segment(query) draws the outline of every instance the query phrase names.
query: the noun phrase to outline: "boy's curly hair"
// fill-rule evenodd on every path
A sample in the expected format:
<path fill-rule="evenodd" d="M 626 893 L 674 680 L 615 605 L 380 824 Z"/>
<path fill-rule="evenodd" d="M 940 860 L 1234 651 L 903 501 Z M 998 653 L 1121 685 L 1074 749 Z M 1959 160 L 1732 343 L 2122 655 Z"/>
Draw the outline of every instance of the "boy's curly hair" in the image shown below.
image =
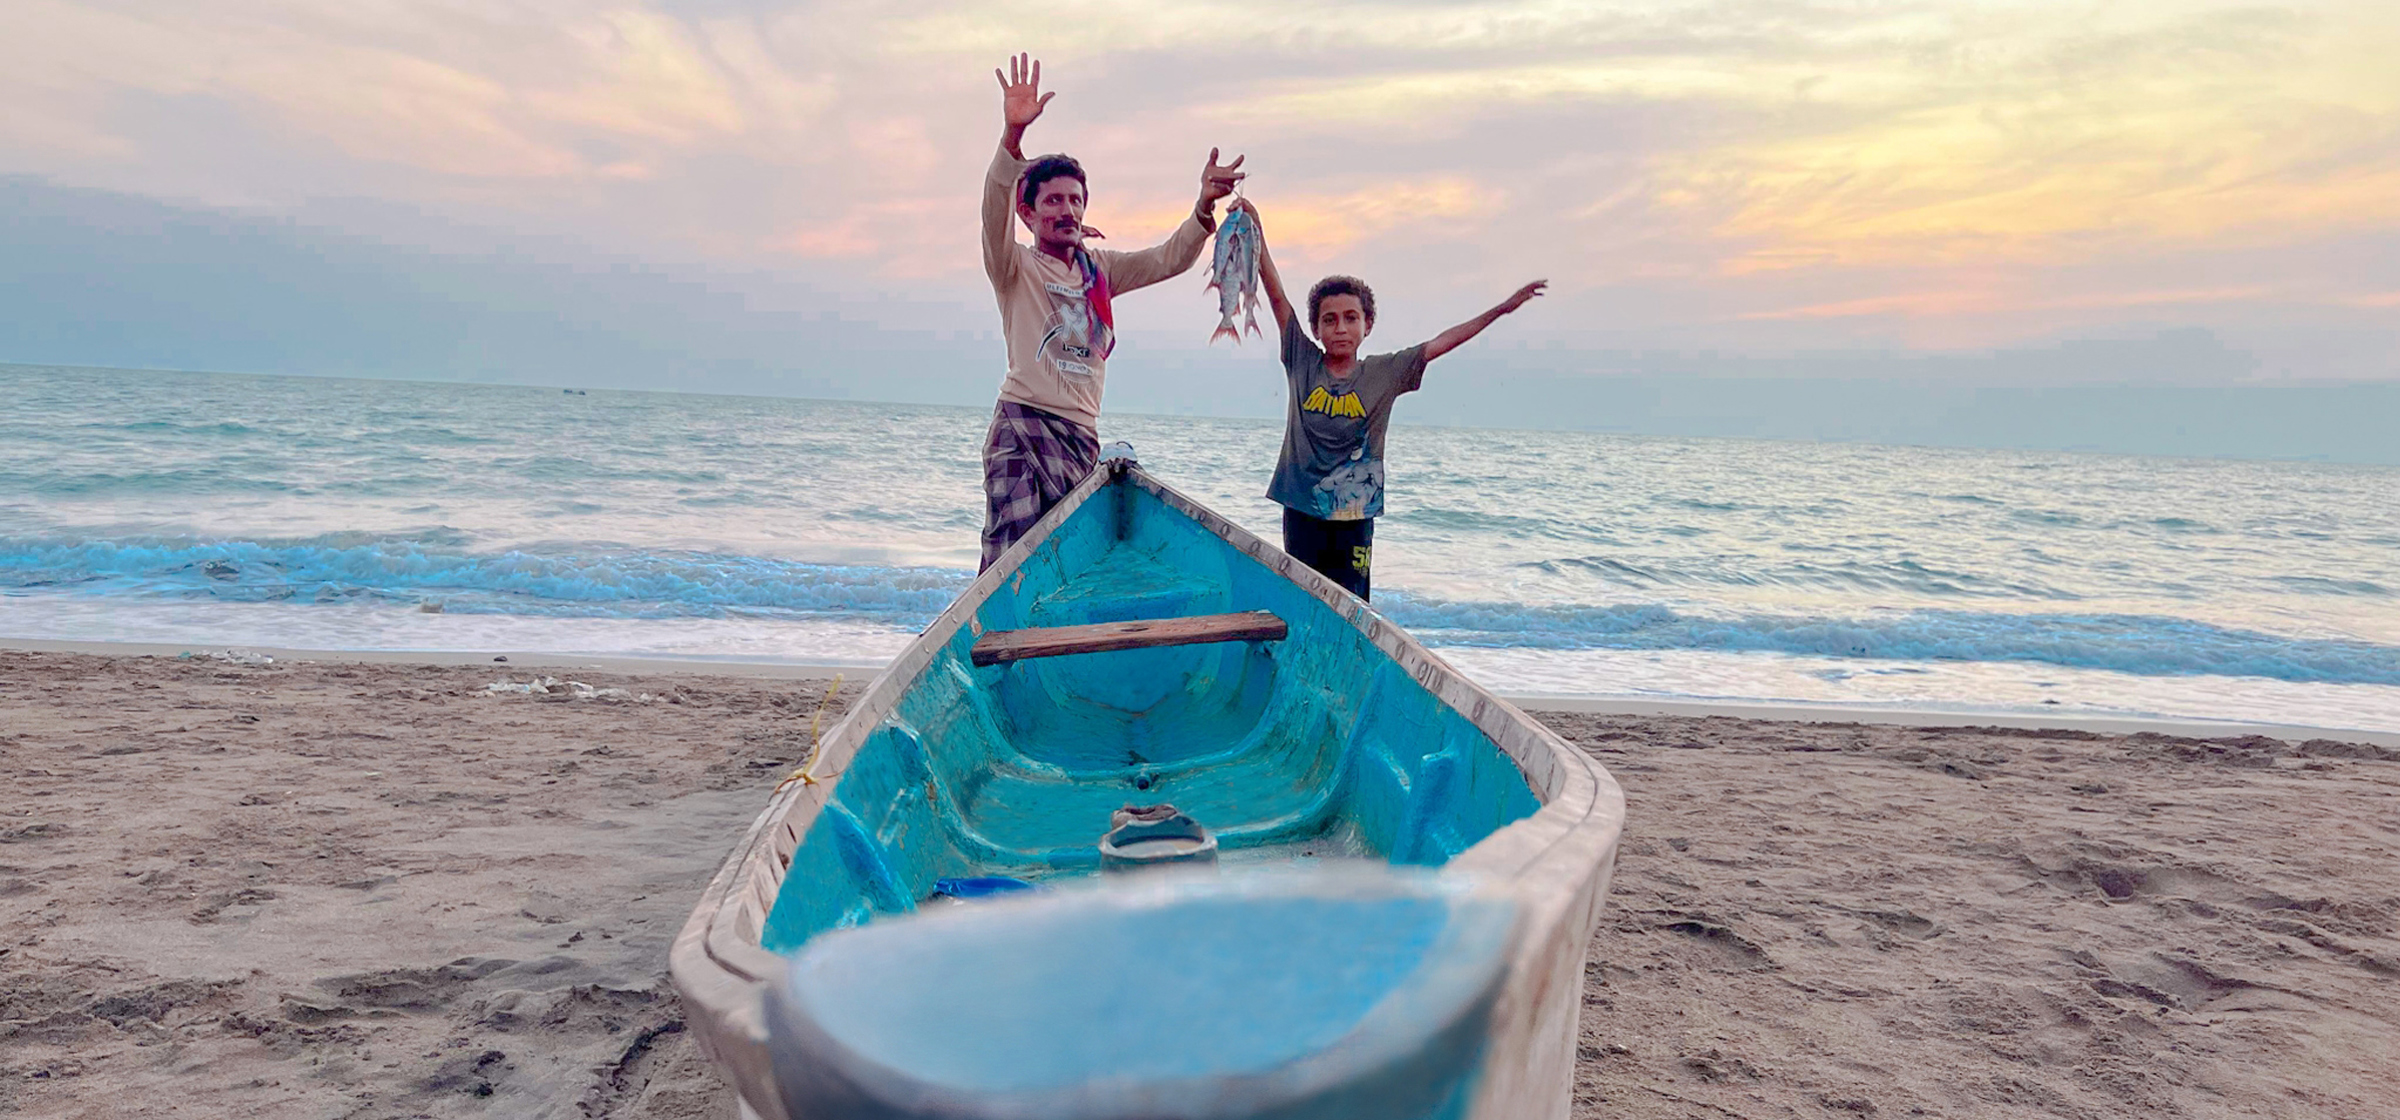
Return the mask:
<path fill-rule="evenodd" d="M 1031 208 L 1041 186 L 1051 180 L 1060 177 L 1069 177 L 1084 185 L 1087 197 L 1090 189 L 1085 172 L 1078 161 L 1066 154 L 1050 154 L 1037 157 L 1030 163 L 1019 182 L 1019 201 L 1024 207 Z"/>
<path fill-rule="evenodd" d="M 1331 296 L 1352 295 L 1360 301 L 1363 315 L 1369 327 L 1373 326 L 1376 315 L 1375 300 L 1372 290 L 1363 280 L 1347 275 L 1333 275 L 1322 279 L 1313 286 L 1308 295 L 1309 324 L 1313 332 L 1323 301 Z"/>

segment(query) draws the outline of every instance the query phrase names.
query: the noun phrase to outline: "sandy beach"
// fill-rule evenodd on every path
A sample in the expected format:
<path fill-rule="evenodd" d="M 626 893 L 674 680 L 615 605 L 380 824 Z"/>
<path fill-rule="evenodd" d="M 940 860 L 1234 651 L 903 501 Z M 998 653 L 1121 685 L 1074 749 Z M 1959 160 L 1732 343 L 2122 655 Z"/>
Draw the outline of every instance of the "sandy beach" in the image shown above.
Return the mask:
<path fill-rule="evenodd" d="M 825 682 L 730 674 L 575 671 L 514 665 L 299 662 L 0 651 L 0 1111 L 42 1117 L 732 1117 L 731 1099 L 692 1047 L 663 972 L 667 943 L 728 846 L 859 681 L 826 703 Z M 1558 712 L 1543 718 L 1606 764 L 1626 789 L 1631 814 L 1613 894 L 1588 967 L 1579 1117 L 2391 1117 L 2400 1107 L 2400 748 L 2373 743 Z M 558 677 L 547 691 L 489 689 Z"/>

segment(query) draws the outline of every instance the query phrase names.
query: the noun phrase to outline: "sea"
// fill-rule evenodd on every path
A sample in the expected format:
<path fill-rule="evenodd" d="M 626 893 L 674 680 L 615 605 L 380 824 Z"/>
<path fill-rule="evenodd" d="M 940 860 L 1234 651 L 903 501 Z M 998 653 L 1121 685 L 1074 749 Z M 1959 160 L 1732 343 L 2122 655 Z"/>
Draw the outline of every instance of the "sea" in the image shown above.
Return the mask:
<path fill-rule="evenodd" d="M 2251 722 L 2400 732 L 2400 468 L 1415 425 L 1405 402 L 1389 439 L 1390 498 L 1377 528 L 1374 607 L 1502 694 Z M 977 556 L 984 409 L 694 394 L 0 365 L 0 638 L 166 643 L 195 649 L 515 651 L 864 666 L 890 658 L 968 584 Z M 1108 415 L 1101 438 L 1131 442 L 1147 470 L 1272 541 L 1280 509 L 1262 496 L 1281 431 L 1267 420 Z"/>

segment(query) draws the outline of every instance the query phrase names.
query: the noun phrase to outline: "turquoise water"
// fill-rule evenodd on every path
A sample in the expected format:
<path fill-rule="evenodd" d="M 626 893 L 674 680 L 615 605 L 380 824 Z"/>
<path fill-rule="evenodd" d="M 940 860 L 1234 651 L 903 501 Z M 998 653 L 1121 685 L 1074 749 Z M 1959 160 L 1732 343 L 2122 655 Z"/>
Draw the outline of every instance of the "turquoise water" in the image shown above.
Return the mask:
<path fill-rule="evenodd" d="M 1420 428 L 1403 403 L 1391 442 L 1392 510 L 1378 525 L 1377 606 L 1486 683 L 1507 691 L 2227 718 L 2400 730 L 2400 468 Z M 851 663 L 888 657 L 958 592 L 972 571 L 980 516 L 981 410 L 625 392 L 0 367 L 0 636 L 322 648 L 514 649 Z M 1102 437 L 1133 441 L 1147 467 L 1170 484 L 1273 539 L 1278 511 L 1261 496 L 1280 433 L 1269 421 L 1109 416 Z"/>

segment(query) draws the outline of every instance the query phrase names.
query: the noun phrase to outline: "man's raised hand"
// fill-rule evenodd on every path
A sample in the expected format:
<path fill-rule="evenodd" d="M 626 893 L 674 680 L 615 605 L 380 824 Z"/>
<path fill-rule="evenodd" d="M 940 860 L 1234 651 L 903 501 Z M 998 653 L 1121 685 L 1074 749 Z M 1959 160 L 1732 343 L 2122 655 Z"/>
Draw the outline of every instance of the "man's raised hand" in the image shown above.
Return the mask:
<path fill-rule="evenodd" d="M 1238 156 L 1229 164 L 1219 164 L 1220 151 L 1212 147 L 1204 170 L 1198 207 L 1205 213 L 1213 214 L 1215 203 L 1231 194 L 1246 174 L 1238 170 L 1246 157 Z"/>
<path fill-rule="evenodd" d="M 1055 93 L 1045 94 L 1040 92 L 1040 63 L 1025 53 L 1011 59 L 1006 75 L 997 67 L 994 74 L 1003 91 L 1004 125 L 1011 139 L 1020 137 L 1025 129 L 1038 118 Z"/>

